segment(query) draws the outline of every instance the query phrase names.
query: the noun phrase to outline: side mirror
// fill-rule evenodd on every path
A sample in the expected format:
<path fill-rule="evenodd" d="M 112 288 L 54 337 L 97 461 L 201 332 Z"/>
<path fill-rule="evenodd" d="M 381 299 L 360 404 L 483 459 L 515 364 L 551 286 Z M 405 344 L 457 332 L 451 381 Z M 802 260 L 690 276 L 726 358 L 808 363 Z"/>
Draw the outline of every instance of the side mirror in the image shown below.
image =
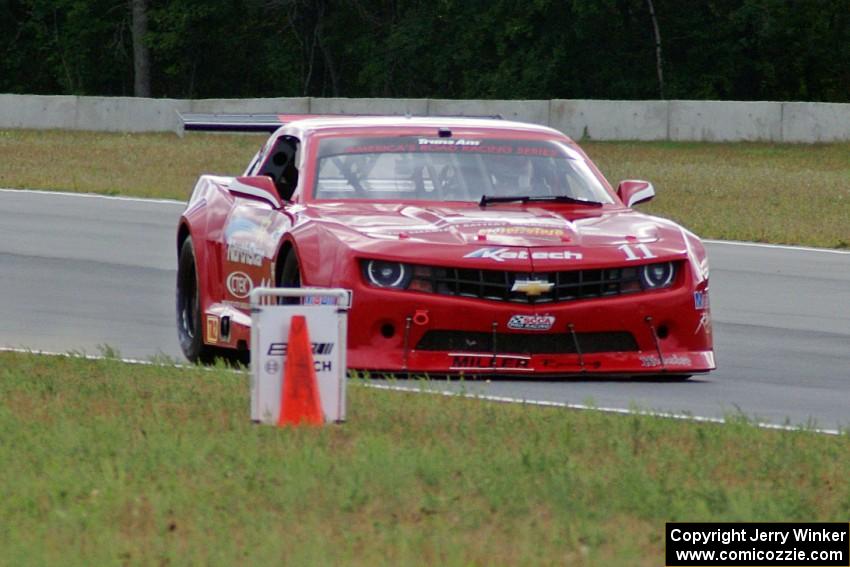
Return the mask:
<path fill-rule="evenodd" d="M 237 177 L 229 184 L 228 189 L 231 193 L 237 196 L 263 201 L 275 208 L 280 208 L 282 205 L 274 183 L 272 179 L 264 174 L 259 176 L 249 176 Z"/>
<path fill-rule="evenodd" d="M 655 195 L 654 187 L 650 182 L 639 180 L 625 180 L 620 182 L 617 191 L 619 197 L 628 208 L 634 205 L 651 200 Z"/>

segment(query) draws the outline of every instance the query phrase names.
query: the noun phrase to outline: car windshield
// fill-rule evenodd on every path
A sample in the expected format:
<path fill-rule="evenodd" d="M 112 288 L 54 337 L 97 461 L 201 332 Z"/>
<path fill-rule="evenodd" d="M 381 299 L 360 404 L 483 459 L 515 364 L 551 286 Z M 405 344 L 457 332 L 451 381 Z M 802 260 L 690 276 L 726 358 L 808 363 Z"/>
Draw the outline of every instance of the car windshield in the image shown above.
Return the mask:
<path fill-rule="evenodd" d="M 612 199 L 580 154 L 564 143 L 556 141 L 470 138 L 462 137 L 406 137 L 384 138 L 367 137 L 363 138 L 331 138 L 320 141 L 314 198 L 321 200 L 355 199 L 385 200 L 468 201 L 483 203 L 503 201 L 513 197 L 535 201 L 561 198 L 566 202 L 613 203 Z"/>

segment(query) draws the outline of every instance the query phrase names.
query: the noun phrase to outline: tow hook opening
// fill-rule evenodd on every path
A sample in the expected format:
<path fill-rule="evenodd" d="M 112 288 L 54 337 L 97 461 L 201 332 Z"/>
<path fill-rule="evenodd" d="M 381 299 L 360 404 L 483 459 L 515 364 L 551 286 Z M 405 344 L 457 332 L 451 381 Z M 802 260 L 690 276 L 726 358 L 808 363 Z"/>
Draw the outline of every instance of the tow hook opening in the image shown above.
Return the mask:
<path fill-rule="evenodd" d="M 420 309 L 416 310 L 413 316 L 413 323 L 419 326 L 427 325 L 430 321 L 428 310 Z"/>
<path fill-rule="evenodd" d="M 384 323 L 380 328 L 380 332 L 382 336 L 386 339 L 392 339 L 395 335 L 395 326 L 391 323 Z"/>

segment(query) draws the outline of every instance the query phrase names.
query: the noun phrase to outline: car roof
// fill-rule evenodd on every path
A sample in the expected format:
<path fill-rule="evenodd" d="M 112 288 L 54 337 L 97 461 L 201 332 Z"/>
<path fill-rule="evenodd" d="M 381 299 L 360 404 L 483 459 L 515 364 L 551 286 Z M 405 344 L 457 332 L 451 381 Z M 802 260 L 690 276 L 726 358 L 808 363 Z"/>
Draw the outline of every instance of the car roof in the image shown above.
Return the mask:
<path fill-rule="evenodd" d="M 536 133 L 561 139 L 568 138 L 562 133 L 552 128 L 535 124 L 491 118 L 420 116 L 342 116 L 338 117 L 317 117 L 294 120 L 286 125 L 305 132 L 327 132 L 337 130 L 347 130 L 361 131 L 366 134 L 376 131 L 401 129 L 418 130 L 433 128 L 445 128 L 449 129 L 490 131 L 501 133 Z"/>

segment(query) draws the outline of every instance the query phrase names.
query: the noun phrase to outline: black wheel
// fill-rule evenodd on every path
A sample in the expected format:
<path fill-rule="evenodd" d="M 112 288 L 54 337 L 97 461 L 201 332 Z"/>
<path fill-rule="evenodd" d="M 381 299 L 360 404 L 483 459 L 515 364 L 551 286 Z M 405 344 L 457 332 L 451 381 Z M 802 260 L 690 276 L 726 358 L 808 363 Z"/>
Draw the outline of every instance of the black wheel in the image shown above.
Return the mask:
<path fill-rule="evenodd" d="M 200 307 L 200 296 L 198 285 L 197 271 L 193 245 L 191 237 L 187 237 L 181 247 L 178 262 L 178 266 L 176 290 L 176 308 L 178 337 L 183 354 L 192 362 L 211 363 L 214 358 L 214 350 L 203 343 L 202 317 Z"/>
<path fill-rule="evenodd" d="M 290 250 L 285 259 L 282 266 L 277 270 L 276 287 L 301 287 L 300 269 L 295 251 Z M 296 304 L 301 301 L 297 298 L 279 298 L 279 304 Z"/>
<path fill-rule="evenodd" d="M 681 374 L 672 374 L 665 377 L 667 381 L 672 382 L 681 382 L 688 381 L 693 375 Z"/>

